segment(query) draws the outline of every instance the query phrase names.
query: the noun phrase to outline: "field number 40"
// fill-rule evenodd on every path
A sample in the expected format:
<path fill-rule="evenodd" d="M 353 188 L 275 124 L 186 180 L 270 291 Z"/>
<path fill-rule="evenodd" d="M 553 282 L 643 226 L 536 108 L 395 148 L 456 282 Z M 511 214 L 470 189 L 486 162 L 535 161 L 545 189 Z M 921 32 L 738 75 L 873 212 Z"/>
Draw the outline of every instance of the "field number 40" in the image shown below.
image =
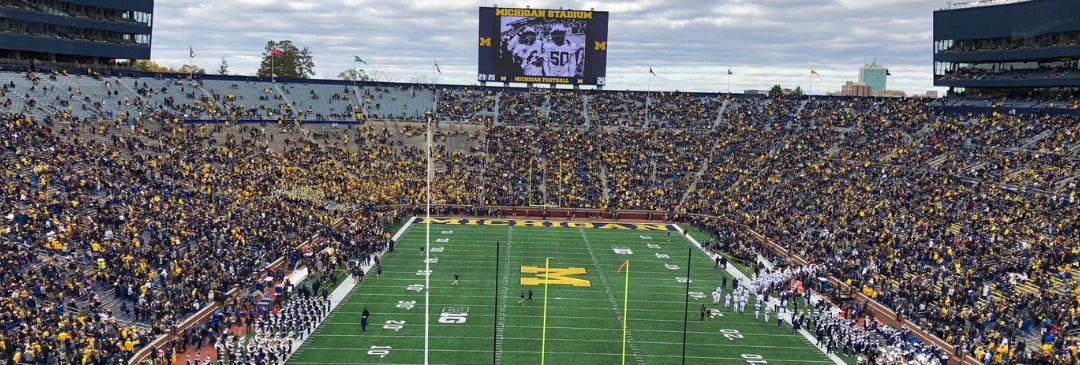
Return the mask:
<path fill-rule="evenodd" d="M 387 320 L 383 327 L 385 329 L 392 330 L 396 332 L 402 330 L 405 324 L 405 321 L 401 320 Z"/>

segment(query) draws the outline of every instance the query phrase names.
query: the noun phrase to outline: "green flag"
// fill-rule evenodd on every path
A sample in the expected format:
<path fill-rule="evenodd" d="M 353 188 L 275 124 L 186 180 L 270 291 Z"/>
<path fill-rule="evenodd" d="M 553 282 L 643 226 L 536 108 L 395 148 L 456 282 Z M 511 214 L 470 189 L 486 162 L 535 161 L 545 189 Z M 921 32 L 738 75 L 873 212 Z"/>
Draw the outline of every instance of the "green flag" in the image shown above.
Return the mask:
<path fill-rule="evenodd" d="M 355 60 L 355 62 L 359 62 L 361 63 L 368 64 L 358 56 L 354 56 Z"/>

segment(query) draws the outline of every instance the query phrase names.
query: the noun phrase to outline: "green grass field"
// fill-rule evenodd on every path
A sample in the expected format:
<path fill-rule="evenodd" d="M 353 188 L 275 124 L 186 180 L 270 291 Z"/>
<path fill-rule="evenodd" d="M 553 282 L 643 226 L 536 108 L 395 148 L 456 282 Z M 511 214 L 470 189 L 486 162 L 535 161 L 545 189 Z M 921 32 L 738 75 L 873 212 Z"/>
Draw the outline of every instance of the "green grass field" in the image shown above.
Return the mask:
<path fill-rule="evenodd" d="M 431 224 L 431 244 L 428 360 L 430 364 L 620 364 L 623 360 L 623 320 L 626 273 L 616 273 L 621 264 L 629 259 L 628 331 L 625 351 L 627 364 L 683 364 L 696 364 L 833 364 L 829 358 L 789 327 L 777 328 L 776 323 L 754 319 L 753 313 L 735 314 L 719 308 L 720 315 L 704 323 L 698 312 L 703 304 L 712 304 L 710 294 L 727 274 L 714 268 L 714 263 L 696 247 L 690 252 L 691 274 L 689 308 L 684 339 L 684 317 L 687 294 L 685 280 L 690 242 L 674 231 L 669 241 L 666 232 L 654 230 L 590 228 Z M 425 242 L 425 225 L 413 225 L 398 241 L 395 252 L 382 258 L 384 277 L 379 281 L 372 272 L 363 285 L 357 285 L 288 362 L 294 364 L 424 364 L 425 330 L 424 263 L 419 249 Z M 366 332 L 360 331 L 360 314 L 365 307 L 373 313 Z M 533 289 L 534 301 L 519 305 L 520 294 Z M 545 315 L 545 288 L 542 278 L 546 258 L 549 264 Z M 461 276 L 460 287 L 451 286 L 455 272 Z M 495 241 L 502 242 L 497 258 Z"/>

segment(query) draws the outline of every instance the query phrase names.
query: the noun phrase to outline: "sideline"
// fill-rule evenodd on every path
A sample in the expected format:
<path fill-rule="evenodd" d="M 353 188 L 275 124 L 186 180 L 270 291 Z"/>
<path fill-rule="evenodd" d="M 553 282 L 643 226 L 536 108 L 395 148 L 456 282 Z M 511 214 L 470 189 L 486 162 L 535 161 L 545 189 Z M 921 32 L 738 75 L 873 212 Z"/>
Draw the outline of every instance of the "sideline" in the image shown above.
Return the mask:
<path fill-rule="evenodd" d="M 307 339 L 316 333 L 321 325 L 326 322 L 338 306 L 352 291 L 357 285 L 349 274 L 344 280 L 329 296 L 330 304 L 330 309 L 327 315 L 320 324 L 311 330 L 307 335 L 303 335 L 294 343 L 292 352 L 287 355 L 285 361 L 291 359 L 293 354 L 300 350 Z M 398 241 L 402 235 L 406 232 L 417 219 L 417 217 L 412 217 L 392 236 L 392 240 Z M 366 274 L 374 265 L 372 263 L 360 266 Z M 375 254 L 381 258 L 388 252 L 384 251 Z"/>
<path fill-rule="evenodd" d="M 815 345 L 817 339 L 804 327 L 798 331 L 802 336 L 808 340 L 808 344 L 815 348 L 833 361 L 836 365 L 846 365 L 848 364 L 835 354 L 826 353 L 822 348 Z M 715 260 L 719 255 L 710 252 L 706 252 L 698 241 L 689 235 L 686 230 L 677 224 L 672 224 L 676 229 L 680 233 L 695 246 L 712 260 Z M 746 287 L 750 280 L 746 275 L 736 269 L 733 264 L 724 269 L 734 278 L 738 278 L 740 283 Z M 790 309 L 784 316 L 787 320 L 789 326 L 791 325 L 794 314 Z M 816 292 L 811 291 L 811 301 L 816 303 L 820 298 Z M 779 300 L 772 295 L 767 305 L 773 305 L 778 304 Z"/>

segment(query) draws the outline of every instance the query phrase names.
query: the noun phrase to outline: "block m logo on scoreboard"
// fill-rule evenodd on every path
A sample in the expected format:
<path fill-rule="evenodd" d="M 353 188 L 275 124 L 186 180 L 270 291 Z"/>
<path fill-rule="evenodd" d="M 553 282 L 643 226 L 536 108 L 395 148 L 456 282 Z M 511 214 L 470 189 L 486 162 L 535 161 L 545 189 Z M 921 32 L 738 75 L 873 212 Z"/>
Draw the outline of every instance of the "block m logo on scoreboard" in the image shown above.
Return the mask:
<path fill-rule="evenodd" d="M 594 41 L 594 50 L 599 51 L 606 51 L 607 49 L 607 42 L 605 41 Z"/>
<path fill-rule="evenodd" d="M 535 274 L 531 277 L 521 277 L 520 284 L 525 285 L 535 286 L 547 284 L 548 285 L 571 285 L 575 287 L 583 287 L 587 288 L 591 287 L 591 280 L 575 278 L 571 276 L 586 274 L 586 269 L 577 267 L 563 268 L 553 268 L 549 267 L 545 272 L 545 267 L 527 266 L 521 266 L 520 271 L 523 274 Z"/>
<path fill-rule="evenodd" d="M 479 40 L 479 46 L 482 47 L 491 47 L 492 45 L 492 38 L 490 37 L 480 37 Z"/>

